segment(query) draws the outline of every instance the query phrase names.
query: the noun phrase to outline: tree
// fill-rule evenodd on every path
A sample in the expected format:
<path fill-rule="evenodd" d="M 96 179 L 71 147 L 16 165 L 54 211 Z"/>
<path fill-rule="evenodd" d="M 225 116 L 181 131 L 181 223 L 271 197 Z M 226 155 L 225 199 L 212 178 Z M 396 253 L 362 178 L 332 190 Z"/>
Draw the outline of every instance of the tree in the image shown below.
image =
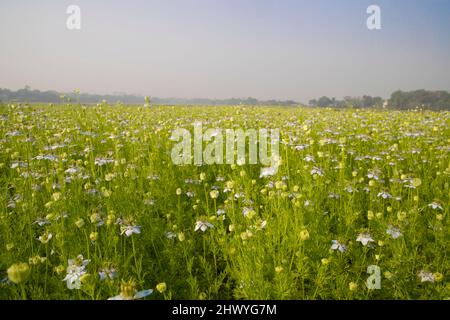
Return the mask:
<path fill-rule="evenodd" d="M 327 107 L 331 106 L 333 101 L 329 98 L 325 96 L 323 96 L 317 101 L 317 105 L 320 107 Z"/>

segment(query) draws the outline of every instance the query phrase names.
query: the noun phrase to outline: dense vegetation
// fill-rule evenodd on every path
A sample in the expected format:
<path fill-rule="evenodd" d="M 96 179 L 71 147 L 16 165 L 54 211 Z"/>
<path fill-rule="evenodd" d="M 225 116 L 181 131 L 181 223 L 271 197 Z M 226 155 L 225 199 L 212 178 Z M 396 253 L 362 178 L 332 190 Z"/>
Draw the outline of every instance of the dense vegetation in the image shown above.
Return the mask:
<path fill-rule="evenodd" d="M 437 91 L 417 90 L 409 92 L 397 91 L 393 93 L 390 98 L 386 101 L 381 97 L 373 97 L 369 95 L 364 95 L 361 97 L 345 97 L 341 100 L 324 96 L 309 101 L 309 106 L 314 107 L 349 108 L 379 108 L 386 107 L 393 109 L 409 110 L 414 109 L 445 110 L 450 110 L 450 93 L 446 91 Z M 138 104 L 144 102 L 144 96 L 119 93 L 114 95 L 104 95 L 81 93 L 76 91 L 69 93 L 59 93 L 55 91 L 46 91 L 32 90 L 28 87 L 14 91 L 0 88 L 0 102 L 33 103 L 72 103 L 95 104 L 105 101 L 109 103 Z M 274 99 L 263 101 L 253 98 L 207 99 L 159 98 L 152 96 L 152 103 L 159 105 L 240 105 L 283 106 L 298 106 L 303 104 L 292 100 L 279 101 Z"/>
<path fill-rule="evenodd" d="M 11 105 L 0 107 L 0 276 L 0 299 L 133 299 L 145 297 L 152 299 L 443 299 L 450 297 L 449 148 L 449 112 L 368 110 L 358 109 L 231 107 L 170 107 L 112 106 L 102 104 L 90 107 L 34 105 L 30 107 Z M 174 165 L 170 156 L 174 143 L 170 138 L 174 129 L 185 128 L 191 131 L 194 121 L 202 121 L 205 128 L 279 128 L 281 137 L 279 170 L 262 174 L 260 165 Z M 367 270 L 375 266 L 380 270 L 380 289 L 366 288 Z"/>
<path fill-rule="evenodd" d="M 59 93 L 55 91 L 46 91 L 32 90 L 28 87 L 15 91 L 0 88 L 0 102 L 45 103 L 73 103 L 96 104 L 105 101 L 112 103 L 137 104 L 143 102 L 145 97 L 141 95 L 134 95 L 119 93 L 112 95 L 104 95 L 81 93 L 76 90 L 69 93 Z M 208 99 L 202 98 L 194 99 L 172 98 L 164 98 L 152 97 L 151 102 L 160 105 L 251 105 L 284 106 L 298 106 L 298 102 L 291 100 L 279 101 L 281 100 L 272 100 L 262 101 L 251 97 L 247 98 L 215 99 Z"/>

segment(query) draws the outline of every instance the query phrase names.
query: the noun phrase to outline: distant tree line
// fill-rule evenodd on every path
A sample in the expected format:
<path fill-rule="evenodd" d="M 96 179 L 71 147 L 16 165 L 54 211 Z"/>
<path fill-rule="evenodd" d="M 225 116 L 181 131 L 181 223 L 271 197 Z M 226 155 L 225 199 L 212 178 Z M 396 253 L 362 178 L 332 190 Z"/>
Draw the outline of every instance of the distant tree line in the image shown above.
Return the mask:
<path fill-rule="evenodd" d="M 422 90 L 408 91 L 410 92 L 398 91 L 392 93 L 390 98 L 386 101 L 380 97 L 374 97 L 367 95 L 360 97 L 345 97 L 341 100 L 324 96 L 317 99 L 313 99 L 309 101 L 309 106 L 342 108 L 379 108 L 386 107 L 392 109 L 408 110 L 413 109 L 446 110 L 450 110 L 450 93 L 446 91 L 431 91 L 420 89 Z"/>
<path fill-rule="evenodd" d="M 99 103 L 103 101 L 114 104 L 119 102 L 127 104 L 141 104 L 145 102 L 145 96 L 124 94 L 104 95 L 81 93 L 77 90 L 69 93 L 59 93 L 55 91 L 47 91 L 31 90 L 27 85 L 25 88 L 15 91 L 0 88 L 0 102 L 41 103 L 79 103 L 86 104 Z M 293 106 L 299 105 L 298 102 L 291 100 L 270 100 L 262 101 L 251 97 L 247 98 L 215 99 L 194 99 L 172 98 L 163 98 L 151 97 L 152 104 L 165 105 L 255 105 Z"/>
<path fill-rule="evenodd" d="M 347 96 L 340 100 L 323 96 L 317 99 L 313 99 L 309 101 L 309 106 L 320 107 L 347 108 L 379 108 L 386 107 L 392 109 L 415 109 L 450 110 L 450 93 L 446 91 L 439 91 L 418 90 L 409 92 L 399 91 L 393 92 L 387 101 L 380 97 L 374 97 L 367 95 L 360 97 L 353 97 Z M 142 104 L 146 101 L 144 96 L 126 94 L 122 93 L 110 95 L 104 95 L 81 93 L 77 90 L 69 93 L 61 93 L 54 91 L 47 91 L 31 90 L 27 85 L 25 88 L 15 91 L 0 88 L 0 102 L 35 103 L 70 103 L 93 104 L 105 101 L 112 104 L 118 103 L 131 104 Z M 162 98 L 152 97 L 151 100 L 152 104 L 165 105 L 249 105 L 294 106 L 302 105 L 301 103 L 291 100 L 260 100 L 253 98 L 209 99 Z"/>
<path fill-rule="evenodd" d="M 347 96 L 342 99 L 344 100 L 338 100 L 335 98 L 330 98 L 326 96 L 321 97 L 318 99 L 313 99 L 308 102 L 310 106 L 326 107 L 345 108 L 379 108 L 383 107 L 384 100 L 380 97 L 374 97 L 365 95 L 362 97 L 351 97 Z"/>
<path fill-rule="evenodd" d="M 0 88 L 0 101 L 7 102 L 36 103 L 38 102 L 43 103 L 70 103 L 68 102 L 77 103 L 98 103 L 104 100 L 110 103 L 115 103 L 120 101 L 124 103 L 144 103 L 144 96 L 120 94 L 122 95 L 104 95 L 80 93 L 77 89 L 69 93 L 61 93 L 54 91 L 47 91 L 31 90 L 27 85 L 25 88 L 15 91 Z"/>
<path fill-rule="evenodd" d="M 437 91 L 418 90 L 414 91 L 406 92 L 401 91 L 397 91 L 392 94 L 389 100 L 388 105 L 400 109 L 412 109 L 416 108 L 436 110 L 450 110 L 450 93 L 446 91 Z"/>

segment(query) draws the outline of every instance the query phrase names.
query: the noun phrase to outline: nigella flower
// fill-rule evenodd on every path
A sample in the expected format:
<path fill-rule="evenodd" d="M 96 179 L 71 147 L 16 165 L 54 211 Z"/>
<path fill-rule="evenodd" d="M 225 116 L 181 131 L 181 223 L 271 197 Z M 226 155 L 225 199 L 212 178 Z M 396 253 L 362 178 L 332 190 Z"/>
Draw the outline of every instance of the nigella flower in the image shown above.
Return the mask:
<path fill-rule="evenodd" d="M 186 195 L 191 198 L 195 196 L 195 193 L 191 191 L 187 191 L 189 192 L 186 192 Z"/>
<path fill-rule="evenodd" d="M 169 231 L 165 232 L 165 234 L 166 238 L 171 239 L 177 238 L 175 237 L 177 236 L 176 233 Z"/>
<path fill-rule="evenodd" d="M 388 199 L 392 198 L 391 194 L 390 194 L 387 192 L 383 192 L 385 191 L 378 193 L 378 195 L 377 196 L 382 198 L 384 199 Z"/>
<path fill-rule="evenodd" d="M 223 208 L 219 208 L 216 213 L 218 216 L 225 214 L 225 210 Z"/>
<path fill-rule="evenodd" d="M 103 281 L 108 278 L 112 280 L 114 279 L 117 274 L 117 273 L 116 269 L 112 267 L 113 268 L 104 268 L 99 270 L 99 275 L 100 281 Z"/>
<path fill-rule="evenodd" d="M 139 234 L 141 233 L 140 226 L 136 225 L 135 226 L 129 225 L 123 225 L 120 227 L 121 231 L 121 235 L 125 234 L 128 238 L 129 237 L 133 234 Z"/>
<path fill-rule="evenodd" d="M 44 147 L 44 150 L 49 151 L 51 150 L 52 151 L 62 148 L 63 148 L 66 146 L 62 144 L 61 145 L 57 145 L 47 146 Z"/>
<path fill-rule="evenodd" d="M 394 227 L 391 225 L 389 225 L 387 230 L 386 233 L 390 235 L 393 239 L 396 239 L 403 235 L 402 234 L 398 228 Z"/>
<path fill-rule="evenodd" d="M 421 279 L 421 282 L 433 282 L 435 281 L 435 277 L 434 277 L 433 273 L 429 272 L 430 271 L 421 270 L 418 274 L 418 275 Z"/>
<path fill-rule="evenodd" d="M 261 230 L 265 228 L 267 224 L 267 222 L 268 221 L 259 219 L 256 223 L 255 225 L 256 229 Z"/>
<path fill-rule="evenodd" d="M 81 287 L 81 277 L 86 273 L 85 269 L 86 265 L 91 261 L 89 260 L 84 260 L 83 256 L 82 255 L 78 255 L 76 259 L 69 259 L 68 262 L 67 272 L 66 277 L 62 280 L 67 282 L 67 288 L 71 290 L 76 289 L 80 289 Z"/>
<path fill-rule="evenodd" d="M 265 168 L 261 168 L 260 175 L 259 177 L 262 178 L 269 177 L 275 175 L 277 171 L 277 168 L 273 167 L 269 167 Z"/>
<path fill-rule="evenodd" d="M 39 160 L 43 160 L 56 161 L 58 158 L 56 156 L 52 155 L 39 155 L 35 157 L 32 159 Z"/>
<path fill-rule="evenodd" d="M 121 287 L 121 291 L 119 295 L 109 298 L 107 299 L 110 300 L 134 300 L 143 298 L 153 293 L 152 289 L 137 291 L 136 288 L 135 281 L 131 280 L 127 282 L 122 282 Z"/>
<path fill-rule="evenodd" d="M 16 169 L 14 168 L 20 167 L 24 168 L 28 167 L 28 163 L 21 161 L 17 161 L 19 162 L 13 162 L 10 167 L 12 169 Z"/>
<path fill-rule="evenodd" d="M 33 224 L 37 224 L 41 227 L 48 224 L 52 224 L 51 223 L 48 219 L 44 218 L 38 218 L 37 220 L 32 223 Z"/>
<path fill-rule="evenodd" d="M 307 162 L 315 162 L 315 160 L 313 156 L 309 155 L 308 155 L 303 159 Z"/>
<path fill-rule="evenodd" d="M 370 179 L 379 180 L 379 178 L 378 174 L 374 172 L 371 172 L 367 174 L 367 177 Z"/>
<path fill-rule="evenodd" d="M 347 250 L 347 246 L 346 245 L 341 243 L 337 240 L 332 240 L 332 245 L 330 249 L 333 250 L 337 250 L 341 252 L 342 253 L 346 251 Z"/>
<path fill-rule="evenodd" d="M 238 192 L 240 193 L 236 193 L 234 196 L 235 199 L 237 200 L 237 199 L 245 197 L 245 194 L 242 192 Z"/>
<path fill-rule="evenodd" d="M 310 174 L 313 175 L 323 176 L 324 175 L 322 170 L 319 168 L 315 167 L 311 170 Z"/>
<path fill-rule="evenodd" d="M 248 207 L 244 207 L 243 210 L 243 216 L 246 217 L 251 218 L 257 213 L 252 209 L 254 208 Z"/>
<path fill-rule="evenodd" d="M 374 242 L 374 240 L 370 234 L 368 233 L 363 233 L 359 234 L 356 240 L 356 241 L 361 242 L 362 245 L 367 246 L 370 242 Z"/>
<path fill-rule="evenodd" d="M 114 161 L 113 159 L 105 158 L 101 158 L 99 157 L 95 159 L 94 164 L 97 166 L 103 166 L 109 163 L 113 163 Z"/>
<path fill-rule="evenodd" d="M 45 244 L 49 242 L 52 239 L 53 235 L 52 233 L 47 232 L 42 235 L 38 237 L 38 239 L 41 243 Z"/>
<path fill-rule="evenodd" d="M 79 254 L 75 259 L 69 259 L 68 262 L 69 265 L 78 265 L 83 267 L 83 268 L 91 261 L 88 259 L 84 259 L 83 255 Z"/>
<path fill-rule="evenodd" d="M 432 208 L 434 210 L 438 209 L 439 210 L 444 210 L 442 206 L 438 203 L 437 202 L 433 202 L 429 204 L 428 203 L 428 207 Z"/>
<path fill-rule="evenodd" d="M 355 188 L 354 190 L 352 186 L 349 186 L 345 188 L 345 191 L 349 193 L 353 193 L 354 191 L 357 192 L 357 191 Z"/>
<path fill-rule="evenodd" d="M 20 136 L 22 133 L 20 131 L 14 130 L 16 131 L 10 131 L 5 134 L 7 136 L 12 136 L 10 137 L 16 136 Z"/>
<path fill-rule="evenodd" d="M 295 150 L 300 151 L 301 151 L 309 147 L 309 145 L 307 144 L 301 144 L 303 145 L 299 145 L 295 146 Z"/>
<path fill-rule="evenodd" d="M 195 225 L 194 231 L 202 230 L 200 231 L 204 232 L 209 228 L 214 228 L 214 226 L 210 223 L 206 221 L 198 220 Z"/>

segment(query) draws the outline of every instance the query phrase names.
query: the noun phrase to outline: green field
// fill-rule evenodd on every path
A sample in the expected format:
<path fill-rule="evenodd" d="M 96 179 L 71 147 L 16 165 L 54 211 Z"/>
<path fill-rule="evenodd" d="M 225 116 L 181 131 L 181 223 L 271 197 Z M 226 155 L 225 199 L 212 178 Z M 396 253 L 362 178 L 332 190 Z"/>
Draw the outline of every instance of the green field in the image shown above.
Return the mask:
<path fill-rule="evenodd" d="M 157 299 L 445 299 L 450 297 L 450 225 L 449 221 L 450 179 L 450 113 L 446 112 L 256 107 L 168 107 L 111 106 L 105 104 L 91 107 L 33 105 L 28 107 L 7 105 L 0 107 L 0 281 L 0 299 L 107 299 L 111 297 Z M 276 175 L 260 177 L 261 165 L 175 165 L 170 157 L 174 143 L 170 138 L 173 130 L 179 128 L 191 130 L 195 121 L 202 121 L 204 128 L 272 128 L 280 130 L 280 166 Z M 368 266 L 379 267 L 379 289 L 367 289 Z"/>

